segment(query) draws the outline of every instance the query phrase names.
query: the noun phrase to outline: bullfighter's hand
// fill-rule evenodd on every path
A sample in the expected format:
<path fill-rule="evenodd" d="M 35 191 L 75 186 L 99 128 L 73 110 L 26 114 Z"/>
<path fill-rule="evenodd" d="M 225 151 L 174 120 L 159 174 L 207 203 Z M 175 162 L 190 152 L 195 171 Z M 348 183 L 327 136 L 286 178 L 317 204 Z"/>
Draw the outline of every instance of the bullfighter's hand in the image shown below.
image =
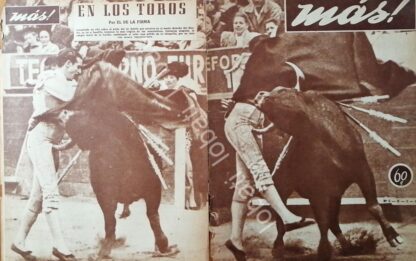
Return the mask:
<path fill-rule="evenodd" d="M 59 144 L 53 145 L 52 147 L 57 150 L 60 151 L 66 150 L 72 148 L 75 144 L 72 139 L 69 139 Z"/>
<path fill-rule="evenodd" d="M 36 127 L 39 122 L 40 121 L 35 118 L 30 118 L 28 122 L 28 131 L 30 131 Z"/>

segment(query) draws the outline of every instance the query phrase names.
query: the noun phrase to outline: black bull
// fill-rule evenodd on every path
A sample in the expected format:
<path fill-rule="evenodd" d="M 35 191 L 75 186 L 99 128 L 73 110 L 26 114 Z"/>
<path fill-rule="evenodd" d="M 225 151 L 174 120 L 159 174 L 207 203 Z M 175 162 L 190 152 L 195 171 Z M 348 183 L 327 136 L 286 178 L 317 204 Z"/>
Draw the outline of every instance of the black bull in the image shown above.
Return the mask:
<path fill-rule="evenodd" d="M 318 260 L 330 260 L 331 249 L 327 236 L 328 228 L 336 235 L 346 251 L 351 247 L 343 236 L 339 227 L 338 216 L 341 198 L 347 187 L 353 183 L 358 184 L 366 200 L 369 211 L 378 221 L 388 242 L 393 246 L 401 242 L 401 238 L 385 218 L 377 201 L 376 190 L 373 174 L 368 164 L 360 135 L 347 120 L 341 110 L 332 100 L 336 100 L 376 94 L 386 94 L 395 95 L 408 85 L 416 81 L 415 74 L 390 61 L 384 63 L 378 62 L 370 43 L 364 33 L 320 33 L 300 34 L 283 34 L 277 38 L 264 40 L 255 43 L 253 52 L 248 62 L 239 88 L 233 96 L 237 100 L 252 97 L 260 91 L 270 91 L 279 86 L 289 87 L 296 85 L 296 78 L 292 67 L 288 66 L 286 62 L 295 63 L 305 75 L 305 80 L 300 81 L 300 90 L 311 92 L 298 93 L 293 90 L 276 90 L 261 103 L 261 108 L 272 122 L 281 130 L 294 136 L 289 152 L 275 178 L 279 193 L 285 199 L 295 190 L 302 196 L 309 199 L 321 233 L 321 239 L 318 251 Z M 275 256 L 283 257 L 283 244 L 284 226 L 278 219 L 277 223 L 279 234 L 275 242 L 273 252 Z"/>
<path fill-rule="evenodd" d="M 176 253 L 176 249 L 170 246 L 167 238 L 160 225 L 158 210 L 161 199 L 161 184 L 156 175 L 149 160 L 147 150 L 135 124 L 121 112 L 126 112 L 133 119 L 140 123 L 155 123 L 167 128 L 189 126 L 192 118 L 201 116 L 194 109 L 200 109 L 197 105 L 184 90 L 174 91 L 169 100 L 147 90 L 111 65 L 104 62 L 99 62 L 84 70 L 78 81 L 79 86 L 73 100 L 38 117 L 42 121 L 48 121 L 64 125 L 69 137 L 83 150 L 90 150 L 89 157 L 90 178 L 92 186 L 104 215 L 105 225 L 105 239 L 98 254 L 97 260 L 109 255 L 115 240 L 116 221 L 115 213 L 118 202 L 128 204 L 139 199 L 144 199 L 146 203 L 147 215 L 155 237 L 155 245 L 162 255 L 168 255 Z M 191 118 L 187 117 L 187 112 L 192 112 Z M 189 110 L 188 106 L 192 106 L 193 110 Z"/>
<path fill-rule="evenodd" d="M 321 238 L 318 250 L 318 260 L 329 260 L 331 255 L 331 247 L 327 237 L 328 229 L 338 238 L 344 251 L 347 253 L 352 247 L 342 234 L 338 219 L 341 198 L 346 189 L 353 183 L 357 183 L 364 196 L 369 211 L 379 223 L 388 242 L 393 246 L 402 243 L 402 239 L 386 219 L 380 206 L 377 201 L 376 188 L 373 174 L 368 164 L 360 134 L 348 120 L 345 115 L 335 103 L 314 91 L 298 92 L 292 89 L 282 88 L 276 88 L 266 97 L 258 101 L 261 109 L 276 126 L 283 131 L 293 136 L 288 152 L 274 178 L 278 190 L 284 201 L 288 198 L 293 191 L 297 191 L 301 196 L 309 199 L 312 209 L 320 230 Z M 283 257 L 283 238 L 285 231 L 283 225 L 279 219 L 276 222 L 279 233 L 274 244 L 273 253 L 276 257 Z"/>

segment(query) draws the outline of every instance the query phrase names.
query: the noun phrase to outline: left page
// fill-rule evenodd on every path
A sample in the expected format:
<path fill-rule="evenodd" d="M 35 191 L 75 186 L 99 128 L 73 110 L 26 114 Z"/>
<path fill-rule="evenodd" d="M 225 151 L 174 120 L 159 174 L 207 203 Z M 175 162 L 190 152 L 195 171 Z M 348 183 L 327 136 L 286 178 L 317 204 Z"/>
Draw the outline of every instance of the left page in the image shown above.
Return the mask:
<path fill-rule="evenodd" d="M 177 1 L 81 1 L 67 0 L 59 1 L 7 0 L 2 10 L 4 38 L 1 59 L 3 149 L 4 188 L 2 230 L 2 256 L 4 260 L 89 260 L 148 260 L 152 258 L 167 257 L 177 260 L 208 260 L 208 239 L 207 114 L 205 53 L 205 39 L 201 16 L 204 3 L 195 0 Z"/>

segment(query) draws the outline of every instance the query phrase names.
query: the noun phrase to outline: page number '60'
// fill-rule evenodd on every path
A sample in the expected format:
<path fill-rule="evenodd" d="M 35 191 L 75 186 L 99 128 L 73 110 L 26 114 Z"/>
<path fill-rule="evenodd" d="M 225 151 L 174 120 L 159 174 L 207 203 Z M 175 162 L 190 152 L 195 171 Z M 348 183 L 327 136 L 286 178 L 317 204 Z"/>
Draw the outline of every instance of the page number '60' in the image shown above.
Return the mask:
<path fill-rule="evenodd" d="M 399 163 L 400 164 L 396 164 L 390 168 L 389 173 L 389 179 L 392 184 L 397 187 L 402 188 L 406 187 L 412 182 L 413 178 L 413 174 L 411 168 L 405 164 Z"/>

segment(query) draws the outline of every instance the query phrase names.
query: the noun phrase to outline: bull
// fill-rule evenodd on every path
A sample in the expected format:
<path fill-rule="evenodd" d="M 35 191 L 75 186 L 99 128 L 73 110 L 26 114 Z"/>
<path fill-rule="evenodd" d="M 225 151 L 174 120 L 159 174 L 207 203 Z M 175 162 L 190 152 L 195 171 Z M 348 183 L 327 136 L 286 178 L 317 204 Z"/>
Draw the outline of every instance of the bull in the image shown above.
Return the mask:
<path fill-rule="evenodd" d="M 294 190 L 309 200 L 321 234 L 318 250 L 318 260 L 331 260 L 331 246 L 328 240 L 328 229 L 332 232 L 338 239 L 344 251 L 348 252 L 351 246 L 342 233 L 338 220 L 341 199 L 344 192 L 352 183 L 357 183 L 364 196 L 368 210 L 378 222 L 387 241 L 393 246 L 400 244 L 404 241 L 387 220 L 384 215 L 381 207 L 378 203 L 374 176 L 367 161 L 361 136 L 336 103 L 315 91 L 298 92 L 294 89 L 278 87 L 272 91 L 260 93 L 256 98 L 257 105 L 280 130 L 293 136 L 289 149 L 274 178 L 279 193 L 285 202 Z M 273 246 L 273 255 L 278 258 L 283 258 L 285 228 L 281 220 L 277 218 L 276 223 L 279 232 Z"/>
<path fill-rule="evenodd" d="M 415 73 L 400 66 L 393 61 L 379 62 L 365 33 L 357 33 L 284 33 L 275 38 L 263 39 L 259 37 L 250 43 L 251 55 L 247 62 L 239 87 L 233 95 L 235 101 L 251 101 L 255 97 L 258 106 L 273 123 L 284 132 L 293 135 L 293 140 L 288 153 L 279 170 L 279 174 L 274 177 L 278 192 L 284 200 L 294 191 L 309 199 L 320 230 L 321 236 L 318 252 L 318 260 L 329 260 L 331 256 L 331 248 L 327 236 L 328 229 L 332 231 L 337 237 L 346 251 L 351 247 L 343 235 L 339 227 L 338 216 L 341 198 L 346 188 L 353 183 L 357 183 L 363 194 L 370 212 L 380 224 L 385 237 L 392 246 L 402 243 L 402 239 L 386 219 L 380 206 L 377 201 L 376 189 L 373 174 L 366 159 L 360 134 L 354 128 L 334 101 L 381 94 L 396 95 L 406 87 L 416 81 Z M 283 236 L 286 230 L 279 217 L 276 222 L 279 234 L 274 243 L 273 255 L 283 259 Z M 298 90 L 307 91 L 303 93 L 281 88 L 275 89 L 278 86 L 294 86 Z"/>
<path fill-rule="evenodd" d="M 154 123 L 169 129 L 188 125 L 189 120 L 183 112 L 187 105 L 179 105 L 172 101 L 144 88 L 112 65 L 103 61 L 95 61 L 84 69 L 78 80 L 79 86 L 72 100 L 60 107 L 49 111 L 37 117 L 38 121 L 52 122 L 63 125 L 73 142 L 83 150 L 89 150 L 89 158 L 90 178 L 92 187 L 104 216 L 105 226 L 105 238 L 95 260 L 100 260 L 110 255 L 115 242 L 116 220 L 115 215 L 117 203 L 129 204 L 142 198 L 146 203 L 146 213 L 155 237 L 155 246 L 161 256 L 168 256 L 176 254 L 179 250 L 170 244 L 161 226 L 158 211 L 161 200 L 161 184 L 149 160 L 149 152 L 151 148 L 147 146 L 139 134 L 135 122 L 146 123 Z M 188 94 L 180 90 L 173 95 L 184 97 L 185 100 L 189 100 Z"/>

